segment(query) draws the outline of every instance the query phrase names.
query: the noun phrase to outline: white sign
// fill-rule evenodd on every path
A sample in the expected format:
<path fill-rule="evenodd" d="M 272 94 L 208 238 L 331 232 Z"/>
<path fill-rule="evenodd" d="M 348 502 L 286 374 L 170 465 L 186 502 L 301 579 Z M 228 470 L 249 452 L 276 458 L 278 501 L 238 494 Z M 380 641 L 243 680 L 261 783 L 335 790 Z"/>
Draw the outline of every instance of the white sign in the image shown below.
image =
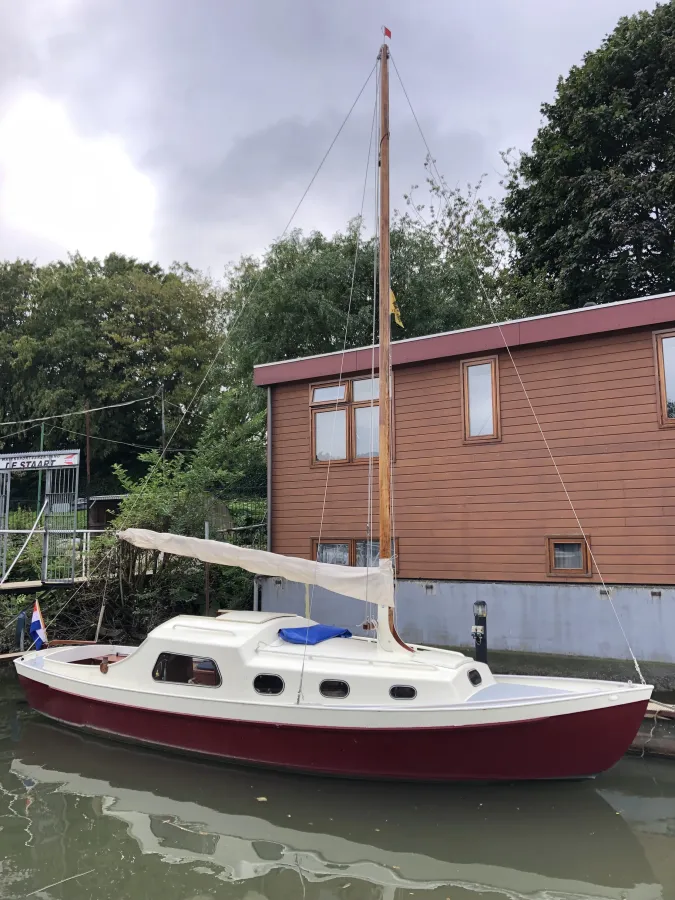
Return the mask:
<path fill-rule="evenodd" d="M 62 451 L 31 453 L 22 454 L 0 455 L 0 471 L 20 471 L 75 467 L 79 466 L 80 450 L 75 451 Z"/>

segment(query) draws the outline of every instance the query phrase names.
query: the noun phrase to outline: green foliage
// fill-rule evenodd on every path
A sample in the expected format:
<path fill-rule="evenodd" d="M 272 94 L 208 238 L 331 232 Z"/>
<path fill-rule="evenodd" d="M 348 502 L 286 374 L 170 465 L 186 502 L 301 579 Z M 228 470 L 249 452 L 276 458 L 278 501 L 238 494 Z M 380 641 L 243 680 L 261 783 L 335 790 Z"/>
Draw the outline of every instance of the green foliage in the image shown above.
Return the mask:
<path fill-rule="evenodd" d="M 373 238 L 363 239 L 361 223 L 354 219 L 347 231 L 328 238 L 316 231 L 306 236 L 297 230 L 273 245 L 262 259 L 245 258 L 229 270 L 224 299 L 227 321 L 236 325 L 236 338 L 227 349 L 228 383 L 247 385 L 255 364 L 338 350 L 371 344 L 373 329 L 373 297 L 378 297 L 372 270 L 377 247 Z M 391 284 L 400 308 L 404 329 L 392 324 L 393 340 L 448 330 L 484 320 L 485 304 L 479 297 L 476 274 L 466 248 L 470 246 L 480 271 L 488 275 L 499 267 L 499 237 L 497 204 L 480 202 L 474 190 L 447 192 L 431 180 L 431 189 L 439 202 L 427 211 L 411 201 L 411 213 L 396 216 L 391 227 Z"/>
<path fill-rule="evenodd" d="M 171 271 L 113 254 L 102 261 L 75 256 L 66 261 L 39 267 L 19 261 L 0 266 L 0 375 L 3 385 L 0 401 L 1 418 L 26 418 L 118 403 L 154 395 L 164 386 L 167 405 L 167 434 L 171 434 L 222 340 L 220 293 L 208 280 L 186 267 L 172 267 Z M 137 471 L 138 446 L 157 447 L 162 434 L 159 396 L 145 403 L 91 415 L 93 490 L 115 486 L 110 477 L 112 461 Z M 85 421 L 83 416 L 48 423 L 46 447 L 83 446 Z M 5 450 L 35 449 L 38 443 L 34 428 L 5 441 Z M 175 446 L 193 446 L 195 433 L 190 414 L 176 436 Z M 221 370 L 216 366 L 212 374 L 216 383 Z"/>
<path fill-rule="evenodd" d="M 590 301 L 605 302 L 670 290 L 675 286 L 675 2 L 669 2 L 622 20 L 597 51 L 586 54 L 582 65 L 573 67 L 567 77 L 559 80 L 555 102 L 542 105 L 545 124 L 540 128 L 530 153 L 523 155 L 510 174 L 503 224 L 515 239 L 517 270 L 521 277 L 533 277 L 551 287 L 558 308 L 576 307 Z"/>
<path fill-rule="evenodd" d="M 214 477 L 202 459 L 187 461 L 183 455 L 164 460 L 156 451 L 141 456 L 150 469 L 145 477 L 136 479 L 120 467 L 115 466 L 115 473 L 127 495 L 113 524 L 115 530 L 136 527 L 204 538 L 205 522 L 209 523 L 211 537 L 233 539 L 231 528 L 248 524 L 244 510 L 249 508 L 242 499 L 246 485 L 241 478 L 237 484 L 237 509 L 230 511 L 229 497 L 212 493 Z M 114 539 L 103 539 L 98 546 L 92 568 L 114 575 L 106 582 L 113 585 L 114 601 L 107 608 L 105 632 L 135 640 L 169 616 L 185 613 L 203 613 L 205 606 L 205 568 L 203 563 L 191 559 L 143 551 L 123 542 L 115 543 Z M 211 613 L 219 608 L 250 607 L 254 576 L 237 568 L 212 566 L 209 575 Z M 248 485 L 258 507 L 253 518 L 265 515 L 265 499 L 259 495 L 259 484 Z M 247 542 L 256 538 L 264 543 L 264 531 L 254 530 L 247 537 Z M 97 588 L 102 598 L 105 580 Z"/>

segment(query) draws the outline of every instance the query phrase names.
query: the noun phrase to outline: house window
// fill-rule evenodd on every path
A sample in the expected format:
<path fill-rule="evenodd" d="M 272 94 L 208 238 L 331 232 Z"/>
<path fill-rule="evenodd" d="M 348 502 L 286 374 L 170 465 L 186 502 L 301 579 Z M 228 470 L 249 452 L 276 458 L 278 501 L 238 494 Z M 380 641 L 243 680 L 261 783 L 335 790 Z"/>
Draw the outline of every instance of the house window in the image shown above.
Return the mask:
<path fill-rule="evenodd" d="M 547 537 L 547 544 L 548 574 L 564 576 L 587 576 L 591 574 L 591 562 L 588 541 L 575 536 L 571 537 L 562 536 L 560 537 Z"/>
<path fill-rule="evenodd" d="M 152 677 L 156 681 L 178 684 L 193 684 L 216 687 L 221 685 L 222 680 L 216 663 L 211 659 L 171 653 L 161 653 L 158 658 L 153 669 Z"/>
<path fill-rule="evenodd" d="M 461 372 L 463 415 L 463 432 L 465 442 L 500 440 L 499 385 L 498 360 L 496 356 L 461 362 Z"/>
<path fill-rule="evenodd" d="M 346 431 L 347 413 L 345 409 L 327 411 L 315 411 L 314 416 L 315 460 L 319 462 L 328 462 L 334 460 L 347 460 L 347 435 Z"/>
<path fill-rule="evenodd" d="M 338 538 L 319 541 L 315 538 L 312 543 L 312 558 L 320 562 L 362 567 L 377 567 L 379 563 L 379 541 L 369 541 L 365 539 L 343 539 Z M 395 566 L 397 545 L 395 540 L 392 540 L 392 556 Z"/>
<path fill-rule="evenodd" d="M 379 456 L 379 406 L 370 404 L 363 406 L 354 407 L 354 458 L 359 459 Z"/>
<path fill-rule="evenodd" d="M 314 557 L 318 562 L 349 566 L 351 563 L 351 541 L 337 541 L 321 542 L 315 541 Z"/>
<path fill-rule="evenodd" d="M 379 541 L 355 540 L 355 565 L 361 567 L 372 567 L 379 565 L 379 548 L 380 546 Z"/>
<path fill-rule="evenodd" d="M 659 390 L 659 416 L 661 425 L 675 425 L 675 332 L 656 334 L 656 345 L 657 367 Z"/>
<path fill-rule="evenodd" d="M 312 463 L 317 464 L 327 464 L 333 462 L 345 462 L 366 461 L 379 455 L 379 382 L 377 378 L 359 378 L 331 384 L 314 385 L 310 386 L 310 400 L 312 420 Z"/>
<path fill-rule="evenodd" d="M 346 398 L 347 383 L 339 383 L 332 385 L 327 385 L 313 388 L 312 403 L 343 402 Z"/>

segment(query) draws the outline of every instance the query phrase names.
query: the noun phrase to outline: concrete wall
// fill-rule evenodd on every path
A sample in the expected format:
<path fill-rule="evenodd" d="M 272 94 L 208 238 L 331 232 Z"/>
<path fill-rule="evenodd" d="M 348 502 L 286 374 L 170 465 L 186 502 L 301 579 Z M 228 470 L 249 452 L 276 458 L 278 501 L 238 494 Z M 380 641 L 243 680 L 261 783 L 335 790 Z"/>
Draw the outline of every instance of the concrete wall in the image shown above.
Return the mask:
<path fill-rule="evenodd" d="M 480 598 L 488 603 L 488 644 L 491 649 L 619 659 L 631 658 L 625 639 L 607 598 L 601 595 L 597 584 L 514 584 L 479 582 L 399 581 L 397 591 L 397 626 L 403 638 L 411 642 L 451 646 L 471 645 L 470 629 L 473 622 L 472 602 Z M 622 626 L 638 659 L 675 663 L 675 587 L 621 586 L 611 588 L 611 596 Z M 348 627 L 358 634 L 363 632 L 358 628 L 368 613 L 363 603 L 320 589 L 310 589 L 312 618 L 323 623 Z M 261 609 L 305 614 L 305 586 L 278 579 L 260 577 Z"/>

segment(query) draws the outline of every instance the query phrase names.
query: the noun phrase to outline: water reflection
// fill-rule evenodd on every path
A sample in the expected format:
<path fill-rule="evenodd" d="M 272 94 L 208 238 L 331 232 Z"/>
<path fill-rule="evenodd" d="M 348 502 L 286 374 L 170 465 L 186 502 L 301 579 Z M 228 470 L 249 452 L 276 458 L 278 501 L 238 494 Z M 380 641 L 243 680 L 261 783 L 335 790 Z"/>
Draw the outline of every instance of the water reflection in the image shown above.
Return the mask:
<path fill-rule="evenodd" d="M 56 897 L 124 897 L 199 898 L 212 896 L 267 900 L 302 897 L 312 900 L 401 900 L 405 897 L 459 898 L 607 898 L 645 900 L 668 897 L 646 854 L 640 835 L 628 823 L 623 810 L 632 802 L 641 815 L 655 814 L 670 848 L 674 849 L 675 789 L 654 788 L 654 800 L 672 804 L 644 813 L 644 774 L 632 779 L 617 774 L 596 782 L 505 786 L 443 787 L 343 782 L 208 765 L 89 739 L 45 723 L 21 706 L 5 704 L 4 732 L 0 730 L 0 839 L 5 860 L 0 869 L 0 895 L 18 898 L 39 887 L 88 870 L 95 871 L 45 894 Z"/>

